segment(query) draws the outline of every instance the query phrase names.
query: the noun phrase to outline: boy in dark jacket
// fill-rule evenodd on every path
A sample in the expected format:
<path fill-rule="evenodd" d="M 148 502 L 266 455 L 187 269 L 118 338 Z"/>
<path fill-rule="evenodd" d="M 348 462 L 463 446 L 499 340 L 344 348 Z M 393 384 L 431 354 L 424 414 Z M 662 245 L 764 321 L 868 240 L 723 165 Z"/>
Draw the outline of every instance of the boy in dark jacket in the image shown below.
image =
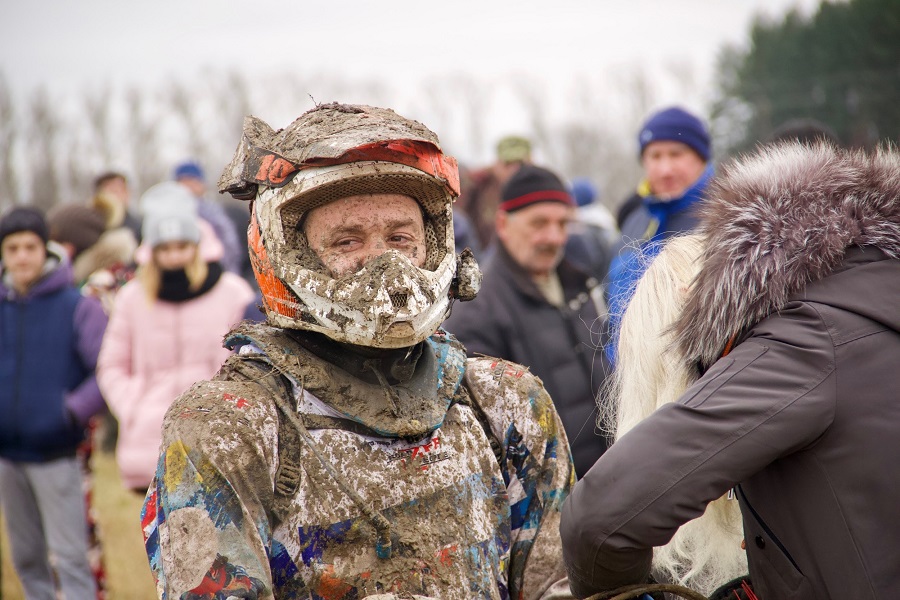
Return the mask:
<path fill-rule="evenodd" d="M 0 503 L 3 509 L 15 567 L 27 598 L 53 599 L 59 590 L 65 598 L 95 598 L 96 588 L 87 557 L 87 529 L 76 448 L 83 437 L 88 420 L 105 407 L 93 374 L 107 319 L 98 300 L 82 297 L 73 285 L 71 268 L 59 247 L 48 243 L 48 229 L 43 215 L 33 208 L 13 208 L 0 221 L 0 379 L 0 490 Z M 54 556 L 53 568 L 49 556 Z"/>

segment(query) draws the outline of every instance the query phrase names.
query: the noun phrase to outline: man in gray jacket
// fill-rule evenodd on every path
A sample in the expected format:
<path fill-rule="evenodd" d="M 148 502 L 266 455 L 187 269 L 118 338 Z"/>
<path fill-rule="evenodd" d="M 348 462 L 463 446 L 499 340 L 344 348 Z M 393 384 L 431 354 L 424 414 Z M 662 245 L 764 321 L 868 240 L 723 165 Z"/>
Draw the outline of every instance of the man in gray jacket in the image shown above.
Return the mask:
<path fill-rule="evenodd" d="M 561 530 L 572 591 L 579 597 L 647 579 L 653 547 L 665 544 L 680 525 L 702 513 L 708 503 L 734 487 L 742 508 L 745 542 L 754 590 L 760 599 L 895 598 L 900 587 L 900 492 L 895 464 L 900 451 L 900 410 L 897 403 L 900 371 L 900 153 L 890 149 L 870 156 L 822 145 L 812 147 L 790 144 L 767 149 L 731 167 L 713 189 L 699 230 L 707 244 L 700 273 L 689 291 L 675 330 L 679 358 L 698 371 L 699 379 L 677 402 L 662 407 L 616 442 L 576 486 L 564 508 Z"/>

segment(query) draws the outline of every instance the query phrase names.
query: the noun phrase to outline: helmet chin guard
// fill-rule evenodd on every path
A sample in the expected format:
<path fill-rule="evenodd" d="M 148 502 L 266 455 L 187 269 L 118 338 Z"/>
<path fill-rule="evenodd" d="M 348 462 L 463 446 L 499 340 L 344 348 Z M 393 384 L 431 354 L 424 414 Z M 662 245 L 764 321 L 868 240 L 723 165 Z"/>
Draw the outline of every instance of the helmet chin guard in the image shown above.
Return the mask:
<path fill-rule="evenodd" d="M 455 160 L 442 154 L 435 135 L 418 123 L 398 116 L 392 111 L 361 106 L 323 105 L 304 115 L 286 130 L 275 132 L 257 120 L 245 121 L 245 134 L 235 156 L 220 180 L 220 191 L 230 191 L 238 197 L 253 198 L 249 239 L 251 261 L 262 295 L 268 323 L 279 327 L 317 331 L 337 341 L 377 348 L 400 348 L 415 345 L 434 333 L 446 316 L 452 298 L 472 299 L 480 284 L 480 272 L 470 254 L 465 254 L 459 270 L 454 250 L 451 201 L 458 195 L 458 173 Z M 414 198 L 422 208 L 427 251 L 424 267 L 417 267 L 400 252 L 390 250 L 364 264 L 357 272 L 334 278 L 309 246 L 300 226 L 308 211 L 343 197 L 369 194 L 401 194 Z M 363 138 L 363 146 L 345 147 Z M 378 211 L 377 201 L 373 199 L 372 211 Z M 301 137 L 305 146 L 295 147 Z"/>

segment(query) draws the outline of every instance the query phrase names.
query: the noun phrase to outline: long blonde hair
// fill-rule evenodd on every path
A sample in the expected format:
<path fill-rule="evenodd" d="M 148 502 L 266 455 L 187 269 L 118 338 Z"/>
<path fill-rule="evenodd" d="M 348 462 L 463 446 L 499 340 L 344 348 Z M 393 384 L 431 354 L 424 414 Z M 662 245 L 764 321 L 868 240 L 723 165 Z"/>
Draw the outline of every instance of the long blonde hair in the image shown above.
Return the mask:
<path fill-rule="evenodd" d="M 611 425 L 616 440 L 664 404 L 676 401 L 696 379 L 678 355 L 669 328 L 681 311 L 687 291 L 701 266 L 702 239 L 694 234 L 672 238 L 650 264 L 638 284 L 622 318 L 618 340 L 616 369 L 609 379 L 601 408 L 604 420 Z M 669 543 L 654 550 L 653 569 L 656 576 L 679 583 L 707 595 L 723 584 L 747 572 L 746 556 L 740 545 L 743 537 L 740 511 L 736 500 L 722 497 L 709 504 L 704 514 L 680 527 Z"/>
<path fill-rule="evenodd" d="M 147 299 L 151 304 L 157 300 L 162 282 L 162 274 L 155 257 L 155 252 L 151 250 L 151 257 L 148 261 L 137 268 L 135 276 L 141 283 L 144 288 Z M 195 244 L 195 251 L 192 261 L 185 266 L 185 271 L 191 291 L 197 291 L 204 283 L 208 275 L 208 266 L 201 254 L 199 244 Z"/>

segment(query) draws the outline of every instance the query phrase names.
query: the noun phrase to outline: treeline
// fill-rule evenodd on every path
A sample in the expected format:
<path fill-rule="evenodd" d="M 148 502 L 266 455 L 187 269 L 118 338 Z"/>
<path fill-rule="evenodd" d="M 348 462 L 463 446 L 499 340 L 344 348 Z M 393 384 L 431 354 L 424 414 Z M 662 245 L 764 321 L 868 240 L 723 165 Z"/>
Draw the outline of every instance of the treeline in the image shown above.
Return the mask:
<path fill-rule="evenodd" d="M 104 89 L 85 92 L 77 97 L 58 98 L 39 88 L 17 104 L 0 73 L 0 208 L 23 202 L 47 208 L 59 202 L 86 200 L 93 178 L 107 168 L 126 172 L 135 195 L 169 176 L 173 163 L 189 158 L 200 161 L 211 178 L 217 178 L 238 143 L 244 115 L 255 114 L 277 128 L 285 126 L 316 103 L 336 100 L 388 106 L 425 123 L 440 135 L 443 146 L 465 166 L 478 168 L 493 160 L 495 143 L 503 135 L 514 133 L 532 138 L 537 159 L 569 176 L 588 176 L 615 202 L 633 185 L 638 173 L 634 136 L 640 120 L 656 101 L 649 84 L 639 74 L 628 77 L 619 90 L 640 93 L 628 106 L 626 117 L 609 102 L 621 102 L 598 90 L 604 83 L 574 82 L 572 88 L 556 90 L 556 96 L 526 74 L 501 81 L 487 81 L 463 75 L 427 82 L 416 88 L 395 89 L 378 82 L 346 82 L 331 74 L 305 78 L 295 75 L 260 81 L 238 72 L 207 74 L 190 82 L 171 81 L 159 89 Z M 493 118 L 512 113 L 523 126 L 520 130 L 498 129 Z M 567 103 L 560 107 L 559 96 Z"/>
<path fill-rule="evenodd" d="M 823 4 L 808 18 L 793 11 L 778 21 L 758 20 L 752 27 L 748 48 L 722 48 L 711 90 L 696 85 L 692 66 L 675 62 L 656 73 L 637 66 L 615 73 L 590 73 L 568 83 L 550 85 L 534 72 L 489 79 L 463 74 L 408 84 L 345 80 L 335 73 L 306 74 L 293 72 L 262 80 L 255 74 L 207 71 L 189 82 L 171 81 L 154 89 L 108 87 L 86 91 L 75 97 L 55 97 L 42 88 L 15 99 L 0 72 L 0 209 L 22 202 L 42 206 L 87 199 L 93 177 L 110 167 L 128 174 L 135 194 L 168 177 L 172 165 L 187 158 L 197 159 L 214 179 L 229 159 L 239 138 L 243 116 L 254 114 L 281 128 L 316 103 L 336 100 L 389 106 L 423 122 L 439 134 L 446 151 L 458 157 L 464 166 L 479 167 L 493 160 L 493 146 L 503 134 L 522 134 L 533 139 L 537 160 L 569 177 L 589 177 L 601 191 L 602 200 L 612 207 L 633 190 L 639 174 L 635 140 L 638 127 L 651 109 L 677 102 L 695 108 L 706 105 L 714 141 L 714 158 L 720 161 L 767 138 L 778 125 L 795 118 L 814 118 L 830 126 L 846 145 L 870 148 L 883 140 L 900 140 L 900 0 L 852 0 Z M 501 127 L 500 123 L 522 123 L 516 131 Z"/>
<path fill-rule="evenodd" d="M 718 130 L 730 133 L 724 145 L 729 151 L 746 150 L 785 121 L 800 118 L 813 118 L 831 127 L 845 145 L 870 149 L 883 140 L 900 141 L 900 0 L 852 0 L 848 2 L 826 2 L 808 19 L 793 11 L 777 22 L 758 21 L 752 26 L 749 49 L 727 49 L 720 58 L 717 74 L 717 97 L 710 110 Z"/>

